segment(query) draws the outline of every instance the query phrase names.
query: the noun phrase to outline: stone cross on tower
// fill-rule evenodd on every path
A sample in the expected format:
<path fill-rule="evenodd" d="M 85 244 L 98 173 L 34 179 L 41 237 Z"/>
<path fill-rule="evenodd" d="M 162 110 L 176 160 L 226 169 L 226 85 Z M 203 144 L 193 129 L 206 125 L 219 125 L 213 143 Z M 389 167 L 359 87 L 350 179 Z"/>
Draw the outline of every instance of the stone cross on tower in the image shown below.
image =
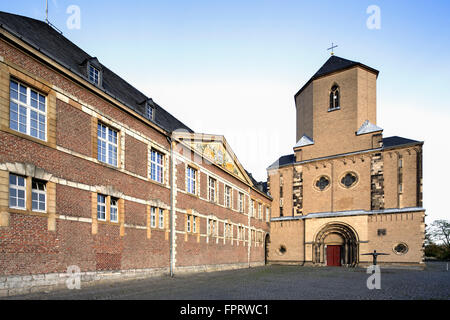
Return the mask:
<path fill-rule="evenodd" d="M 334 45 L 333 41 L 332 44 L 332 46 L 326 50 L 331 50 L 331 55 L 334 55 L 334 53 L 333 49 L 337 47 L 338 47 L 338 45 Z"/>

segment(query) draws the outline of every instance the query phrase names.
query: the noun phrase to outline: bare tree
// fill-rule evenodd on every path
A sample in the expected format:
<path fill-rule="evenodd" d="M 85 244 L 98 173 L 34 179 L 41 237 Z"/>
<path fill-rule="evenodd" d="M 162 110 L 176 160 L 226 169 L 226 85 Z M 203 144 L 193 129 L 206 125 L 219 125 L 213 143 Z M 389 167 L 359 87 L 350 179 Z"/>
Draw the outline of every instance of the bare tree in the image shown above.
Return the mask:
<path fill-rule="evenodd" d="M 435 220 L 431 225 L 427 231 L 427 235 L 429 239 L 436 243 L 442 242 L 441 243 L 450 250 L 450 221 L 446 220 Z"/>

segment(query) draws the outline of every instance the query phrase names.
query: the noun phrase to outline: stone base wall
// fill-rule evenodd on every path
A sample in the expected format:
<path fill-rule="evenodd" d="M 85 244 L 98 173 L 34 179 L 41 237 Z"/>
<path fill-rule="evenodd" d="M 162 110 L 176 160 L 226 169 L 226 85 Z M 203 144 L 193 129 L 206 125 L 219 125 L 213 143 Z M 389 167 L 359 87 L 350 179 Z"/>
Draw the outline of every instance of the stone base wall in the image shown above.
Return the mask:
<path fill-rule="evenodd" d="M 184 267 L 176 267 L 174 273 L 177 274 L 182 274 L 202 272 L 210 272 L 230 270 L 245 269 L 245 268 L 258 267 L 264 266 L 266 264 L 263 262 L 251 262 L 250 264 L 246 263 L 227 264 L 211 265 L 192 266 Z"/>
<path fill-rule="evenodd" d="M 73 282 L 71 280 L 74 274 L 64 273 L 52 273 L 50 274 L 42 274 L 18 276 L 6 276 L 0 277 L 0 297 L 4 297 L 38 292 L 42 292 L 60 289 L 68 289 L 67 281 Z M 145 269 L 96 272 L 80 272 L 80 286 L 92 285 L 110 281 L 120 281 L 134 279 L 140 279 L 155 276 L 160 276 L 169 274 L 169 268 L 153 268 L 151 269 Z"/>
<path fill-rule="evenodd" d="M 40 292 L 45 292 L 55 290 L 68 289 L 68 283 L 73 285 L 74 281 L 72 280 L 74 275 L 69 273 L 52 273 L 50 274 L 43 274 L 16 276 L 6 276 L 0 277 L 0 297 L 5 297 Z M 103 283 L 150 278 L 148 277 L 169 276 L 170 272 L 170 268 L 153 268 L 149 269 L 135 269 L 115 271 L 95 272 L 79 272 L 80 282 L 80 287 L 90 286 Z M 264 262 L 253 262 L 249 264 L 247 263 L 209 265 L 182 267 L 175 268 L 174 274 L 183 274 L 232 270 L 264 266 Z"/>

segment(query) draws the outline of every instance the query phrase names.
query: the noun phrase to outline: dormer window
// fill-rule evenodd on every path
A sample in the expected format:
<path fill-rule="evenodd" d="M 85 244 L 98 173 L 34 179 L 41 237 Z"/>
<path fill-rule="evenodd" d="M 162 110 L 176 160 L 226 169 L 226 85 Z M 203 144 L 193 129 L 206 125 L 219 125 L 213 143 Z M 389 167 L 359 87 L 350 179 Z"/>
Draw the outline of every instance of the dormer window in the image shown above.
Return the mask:
<path fill-rule="evenodd" d="M 333 85 L 332 89 L 331 87 L 330 98 L 330 102 L 329 111 L 333 110 L 340 109 L 340 91 L 339 86 L 335 85 Z"/>
<path fill-rule="evenodd" d="M 146 105 L 146 108 L 145 112 L 146 116 L 149 120 L 153 120 L 154 118 L 154 110 L 153 106 L 151 106 L 148 102 Z"/>
<path fill-rule="evenodd" d="M 103 86 L 102 85 L 103 79 L 103 68 L 97 58 L 93 57 L 84 60 L 80 65 L 83 68 L 85 68 L 85 73 L 89 82 L 99 87 Z"/>
<path fill-rule="evenodd" d="M 100 84 L 100 70 L 91 65 L 89 65 L 89 81 L 90 81 L 96 85 L 99 86 Z"/>
<path fill-rule="evenodd" d="M 141 114 L 149 120 L 153 121 L 155 118 L 155 104 L 152 99 L 153 98 L 147 98 L 141 102 L 138 103 L 142 109 L 141 110 Z"/>

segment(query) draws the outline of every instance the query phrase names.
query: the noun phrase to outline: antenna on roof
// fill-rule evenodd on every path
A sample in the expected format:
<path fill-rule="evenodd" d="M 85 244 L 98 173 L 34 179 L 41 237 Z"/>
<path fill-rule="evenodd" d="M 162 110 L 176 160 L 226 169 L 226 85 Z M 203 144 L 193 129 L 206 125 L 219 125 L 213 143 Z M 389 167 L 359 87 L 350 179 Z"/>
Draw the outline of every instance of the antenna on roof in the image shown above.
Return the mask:
<path fill-rule="evenodd" d="M 62 36 L 63 32 L 60 30 L 54 25 L 49 21 L 48 16 L 48 0 L 46 0 L 46 15 L 45 22 L 50 26 L 60 33 Z"/>
<path fill-rule="evenodd" d="M 48 16 L 48 0 L 46 0 L 46 22 L 49 23 Z"/>

